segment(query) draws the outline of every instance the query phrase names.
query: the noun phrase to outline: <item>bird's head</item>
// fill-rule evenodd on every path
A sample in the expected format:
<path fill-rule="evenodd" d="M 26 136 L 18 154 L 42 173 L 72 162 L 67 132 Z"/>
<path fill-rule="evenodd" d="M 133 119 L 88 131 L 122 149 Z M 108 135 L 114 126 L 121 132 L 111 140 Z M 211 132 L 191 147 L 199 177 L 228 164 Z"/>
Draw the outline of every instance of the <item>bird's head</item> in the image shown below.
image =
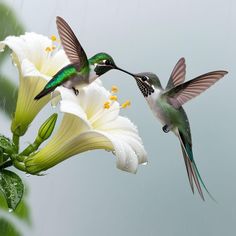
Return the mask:
<path fill-rule="evenodd" d="M 143 73 L 133 74 L 133 76 L 135 79 L 140 90 L 144 96 L 145 97 L 147 97 L 152 94 L 155 90 L 156 89 L 162 89 L 162 87 L 159 79 L 156 74 L 155 74 L 148 72 L 141 72 Z"/>
<path fill-rule="evenodd" d="M 94 70 L 97 76 L 100 76 L 112 69 L 115 69 L 123 72 L 132 76 L 134 75 L 130 73 L 129 72 L 122 69 L 118 67 L 115 63 L 113 59 L 109 54 L 105 53 L 98 53 L 89 59 L 89 63 L 94 67 Z"/>
<path fill-rule="evenodd" d="M 89 61 L 90 65 L 94 66 L 94 70 L 98 76 L 100 76 L 112 69 L 118 69 L 118 68 L 115 63 L 113 59 L 109 54 L 105 53 L 99 53 L 90 58 Z"/>

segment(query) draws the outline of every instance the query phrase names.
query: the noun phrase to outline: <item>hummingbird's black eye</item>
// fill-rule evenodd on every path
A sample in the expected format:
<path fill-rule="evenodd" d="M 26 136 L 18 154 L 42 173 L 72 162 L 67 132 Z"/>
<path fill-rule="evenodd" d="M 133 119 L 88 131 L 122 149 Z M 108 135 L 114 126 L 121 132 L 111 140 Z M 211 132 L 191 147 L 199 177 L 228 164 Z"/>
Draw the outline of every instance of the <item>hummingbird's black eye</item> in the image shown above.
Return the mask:
<path fill-rule="evenodd" d="M 145 76 L 141 77 L 142 81 L 147 81 L 149 79 Z"/>
<path fill-rule="evenodd" d="M 110 60 L 106 60 L 105 63 L 105 65 L 112 65 L 111 61 Z"/>

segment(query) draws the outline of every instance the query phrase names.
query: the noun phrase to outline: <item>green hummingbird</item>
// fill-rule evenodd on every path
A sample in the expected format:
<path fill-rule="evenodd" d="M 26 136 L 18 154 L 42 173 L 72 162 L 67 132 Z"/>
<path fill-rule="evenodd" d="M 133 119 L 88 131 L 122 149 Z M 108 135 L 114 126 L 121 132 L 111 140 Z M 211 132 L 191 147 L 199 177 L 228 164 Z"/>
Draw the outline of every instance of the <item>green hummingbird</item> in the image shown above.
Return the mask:
<path fill-rule="evenodd" d="M 216 82 L 225 76 L 229 72 L 221 70 L 210 72 L 199 76 L 189 81 L 185 82 L 186 66 L 184 58 L 181 58 L 173 69 L 167 85 L 165 89 L 163 89 L 159 79 L 154 73 L 145 73 L 131 74 L 135 79 L 139 88 L 141 91 L 154 115 L 159 119 L 163 126 L 163 131 L 166 132 L 172 131 L 179 139 L 187 172 L 190 185 L 193 193 L 194 193 L 194 182 L 202 199 L 204 200 L 204 196 L 201 187 L 202 186 L 213 200 L 213 198 L 207 189 L 201 177 L 193 157 L 192 146 L 192 142 L 189 122 L 186 114 L 182 106 L 185 103 L 203 92 Z"/>
<path fill-rule="evenodd" d="M 67 56 L 70 61 L 70 64 L 64 67 L 56 73 L 50 81 L 46 85 L 43 89 L 34 99 L 38 100 L 44 96 L 55 90 L 58 86 L 62 85 L 70 89 L 73 89 L 77 96 L 79 89 L 91 83 L 100 76 L 112 69 L 116 69 L 125 72 L 127 72 L 117 67 L 112 57 L 106 53 L 99 53 L 88 59 L 85 52 L 82 47 L 77 38 L 70 27 L 64 19 L 58 16 L 57 15 L 56 22 L 58 31 L 61 41 L 62 45 Z"/>

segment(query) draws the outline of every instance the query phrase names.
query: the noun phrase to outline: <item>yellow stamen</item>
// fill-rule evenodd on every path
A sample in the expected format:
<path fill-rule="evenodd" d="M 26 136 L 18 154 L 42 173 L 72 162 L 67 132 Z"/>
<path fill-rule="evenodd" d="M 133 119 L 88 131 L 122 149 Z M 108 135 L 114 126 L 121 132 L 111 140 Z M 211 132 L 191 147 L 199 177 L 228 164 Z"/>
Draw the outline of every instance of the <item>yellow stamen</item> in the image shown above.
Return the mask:
<path fill-rule="evenodd" d="M 104 103 L 104 109 L 109 109 L 110 107 L 110 102 L 108 101 Z"/>
<path fill-rule="evenodd" d="M 111 91 L 113 94 L 117 93 L 118 91 L 118 87 L 116 86 L 112 86 Z"/>
<path fill-rule="evenodd" d="M 117 96 L 113 95 L 111 95 L 110 98 L 110 100 L 115 101 L 117 101 Z"/>
<path fill-rule="evenodd" d="M 46 46 L 45 51 L 48 52 L 52 51 L 51 47 L 47 47 Z"/>
<path fill-rule="evenodd" d="M 131 104 L 130 100 L 128 100 L 124 102 L 121 106 L 121 108 L 126 108 L 131 105 Z"/>
<path fill-rule="evenodd" d="M 56 46 L 53 45 L 51 49 L 54 50 L 56 49 Z"/>
<path fill-rule="evenodd" d="M 54 35 L 52 35 L 51 38 L 52 41 L 57 41 L 57 37 Z"/>

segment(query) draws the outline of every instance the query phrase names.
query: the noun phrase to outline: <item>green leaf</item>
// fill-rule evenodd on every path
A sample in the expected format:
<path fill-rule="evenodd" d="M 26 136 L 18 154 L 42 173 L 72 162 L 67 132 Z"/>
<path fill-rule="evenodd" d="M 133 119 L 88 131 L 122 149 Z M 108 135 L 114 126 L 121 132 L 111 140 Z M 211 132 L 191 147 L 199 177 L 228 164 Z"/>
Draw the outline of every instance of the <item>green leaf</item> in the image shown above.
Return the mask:
<path fill-rule="evenodd" d="M 0 75 L 0 108 L 7 114 L 9 118 L 12 118 L 13 114 L 15 110 L 17 98 L 17 88 L 7 77 Z"/>
<path fill-rule="evenodd" d="M 32 222 L 31 219 L 30 209 L 26 201 L 28 193 L 26 186 L 24 190 L 24 195 L 21 201 L 16 209 L 13 213 L 19 218 L 28 223 L 28 225 L 31 225 Z"/>
<path fill-rule="evenodd" d="M 10 35 L 19 35 L 23 33 L 24 32 L 24 28 L 17 17 L 16 16 L 14 12 L 10 7 L 3 3 L 0 3 L 0 41 L 2 41 L 6 37 Z M 1 53 L 0 60 L 0 64 L 2 63 L 6 55 L 8 50 L 4 51 L 6 52 Z"/>
<path fill-rule="evenodd" d="M 12 223 L 11 223 L 7 220 L 3 218 L 0 218 L 0 235 L 3 236 L 21 236 L 22 234 L 17 231 Z"/>
<path fill-rule="evenodd" d="M 6 200 L 9 210 L 15 210 L 18 205 L 20 202 L 23 196 L 24 190 L 24 186 L 22 181 L 18 175 L 11 171 L 5 169 L 0 171 L 0 189 L 2 192 Z"/>
<path fill-rule="evenodd" d="M 2 169 L 3 166 L 2 166 L 4 162 L 4 166 L 6 167 L 8 163 L 5 162 L 10 158 L 12 154 L 16 153 L 16 147 L 14 143 L 8 138 L 0 134 L 0 168 Z"/>
<path fill-rule="evenodd" d="M 0 149 L 1 149 L 6 152 L 9 153 L 14 153 L 16 152 L 16 148 L 14 143 L 8 138 L 3 135 L 0 134 Z"/>
<path fill-rule="evenodd" d="M 30 209 L 26 201 L 27 193 L 27 191 L 26 190 L 22 199 L 16 209 L 16 210 L 11 213 L 12 214 L 21 220 L 25 222 L 30 226 L 32 222 L 31 221 Z M 0 209 L 1 209 L 8 212 L 8 207 L 7 205 L 4 197 L 3 194 L 0 194 Z"/>

